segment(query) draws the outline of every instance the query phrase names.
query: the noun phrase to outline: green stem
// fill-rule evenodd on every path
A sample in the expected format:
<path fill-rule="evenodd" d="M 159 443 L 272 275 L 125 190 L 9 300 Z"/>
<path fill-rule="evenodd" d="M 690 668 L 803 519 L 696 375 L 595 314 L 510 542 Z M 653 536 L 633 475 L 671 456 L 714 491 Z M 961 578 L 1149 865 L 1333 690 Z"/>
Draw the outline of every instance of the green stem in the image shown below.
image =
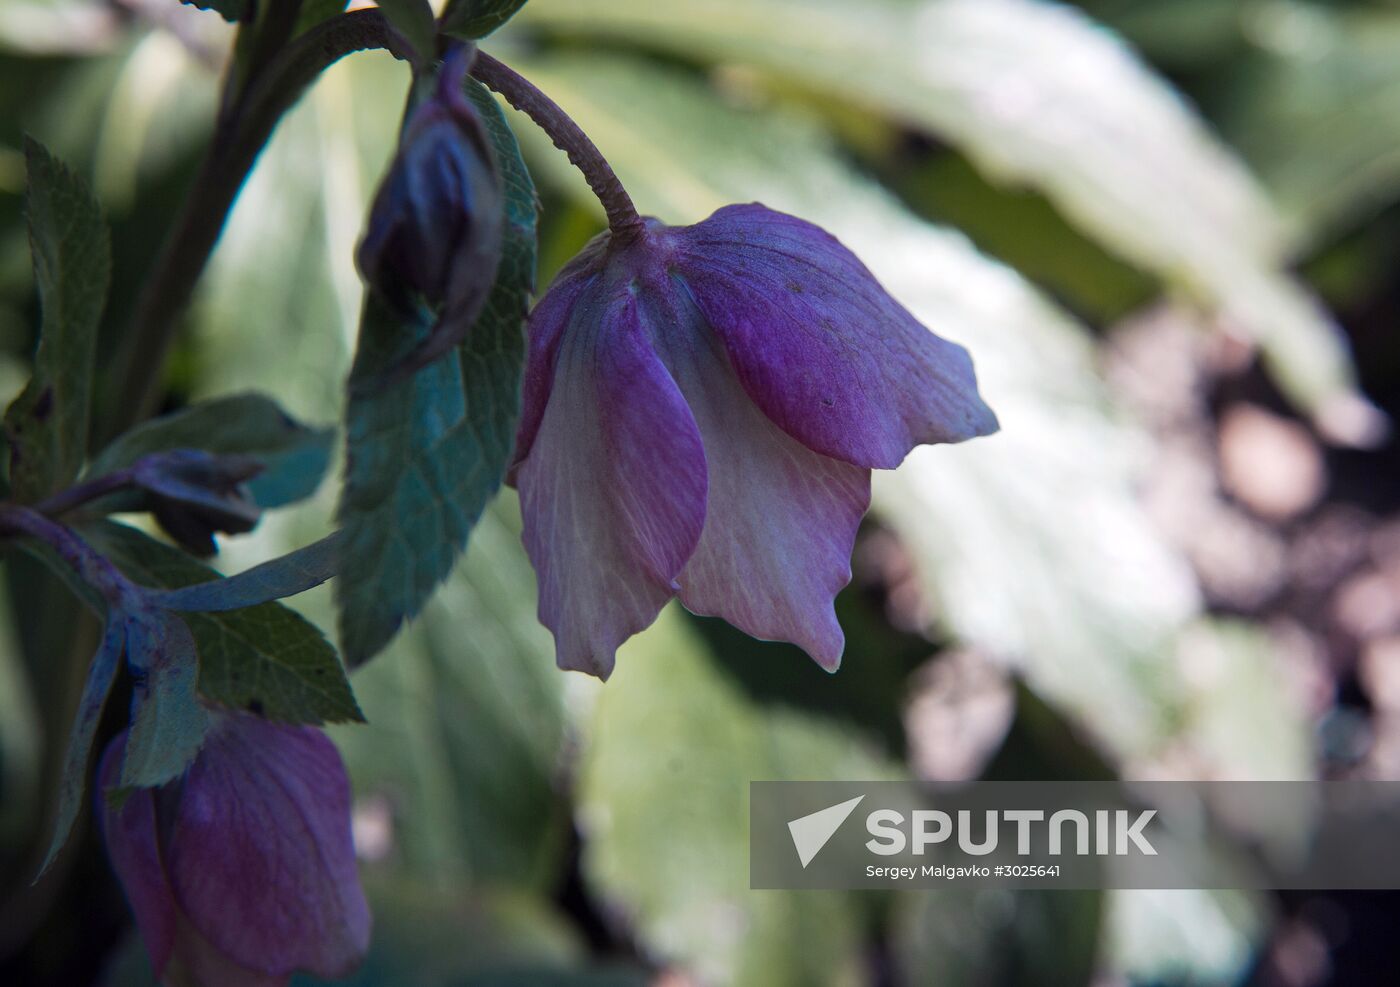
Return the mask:
<path fill-rule="evenodd" d="M 107 418 L 105 440 L 149 416 L 157 405 L 164 362 L 197 283 L 220 236 L 233 203 L 278 122 L 322 71 L 344 56 L 359 50 L 386 48 L 398 58 L 405 58 L 409 48 L 376 9 L 336 16 L 303 33 L 270 59 L 258 77 L 250 82 L 239 99 L 221 115 L 215 133 L 178 220 L 168 236 L 155 267 L 136 304 L 124 351 L 117 360 L 116 379 L 123 382 L 123 397 Z"/>
<path fill-rule="evenodd" d="M 590 138 L 553 100 L 513 69 L 484 52 L 479 51 L 471 70 L 473 76 L 506 99 L 511 105 L 531 118 L 582 173 L 604 208 L 614 237 L 624 239 L 638 235 L 645 227 L 630 197 L 610 165 Z"/>

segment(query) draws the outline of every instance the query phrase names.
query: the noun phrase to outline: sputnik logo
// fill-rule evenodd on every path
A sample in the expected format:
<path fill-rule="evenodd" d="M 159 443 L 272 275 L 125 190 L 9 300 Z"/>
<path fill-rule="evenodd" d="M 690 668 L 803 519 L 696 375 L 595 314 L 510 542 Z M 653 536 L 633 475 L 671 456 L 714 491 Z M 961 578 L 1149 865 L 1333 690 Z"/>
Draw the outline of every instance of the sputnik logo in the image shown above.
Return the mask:
<path fill-rule="evenodd" d="M 863 795 L 790 821 L 787 825 L 801 864 L 804 869 L 829 841 L 865 796 Z"/>

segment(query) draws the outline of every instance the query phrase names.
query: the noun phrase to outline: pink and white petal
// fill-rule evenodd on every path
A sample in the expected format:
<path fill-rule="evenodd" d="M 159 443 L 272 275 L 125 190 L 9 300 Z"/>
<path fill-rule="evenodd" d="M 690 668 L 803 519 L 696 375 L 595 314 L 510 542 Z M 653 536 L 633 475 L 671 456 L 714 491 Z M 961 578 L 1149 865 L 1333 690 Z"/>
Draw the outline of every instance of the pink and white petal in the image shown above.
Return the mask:
<path fill-rule="evenodd" d="M 694 613 L 721 617 L 753 637 L 797 643 L 827 671 L 839 667 L 845 639 L 835 615 L 833 598 L 851 579 L 850 558 L 856 531 L 870 501 L 870 470 L 817 454 L 776 426 L 746 395 L 718 341 L 701 326 L 693 333 L 668 336 L 663 352 L 701 430 L 709 471 L 708 511 L 699 544 L 679 576 L 681 601 Z"/>
<path fill-rule="evenodd" d="M 699 225 L 669 231 L 678 253 L 677 265 L 705 318 L 722 339 L 739 380 L 752 400 L 782 429 L 814 451 L 868 468 L 894 468 L 916 445 L 961 441 L 997 430 L 996 418 L 979 396 L 971 358 L 962 347 L 936 336 L 893 299 L 854 254 L 818 226 L 756 204 L 724 207 Z"/>
<path fill-rule="evenodd" d="M 536 438 L 550 394 L 559 345 L 563 332 L 573 319 L 576 306 L 599 280 L 606 241 L 600 237 L 589 244 L 561 270 L 531 312 L 527 323 L 528 355 L 522 385 L 522 410 L 517 432 L 510 482 L 515 483 L 514 471 L 528 455 Z"/>
<path fill-rule="evenodd" d="M 350 829 L 350 788 L 338 751 L 318 729 L 272 723 L 247 714 L 229 714 L 219 721 L 185 778 L 165 855 L 175 898 L 190 923 L 213 947 L 237 965 L 274 977 L 302 969 L 326 978 L 343 977 L 358 965 L 368 948 L 370 916 L 357 874 Z"/>
<path fill-rule="evenodd" d="M 608 677 L 618 645 L 651 624 L 675 591 L 675 578 L 696 547 L 704 521 L 707 475 L 701 436 L 677 386 L 650 346 L 633 296 L 624 289 L 617 298 L 585 300 L 561 341 L 552 390 L 530 453 L 517 471 L 526 548 L 539 579 L 539 618 L 554 634 L 559 666 Z"/>
<path fill-rule="evenodd" d="M 155 807 L 155 790 L 140 788 L 129 793 L 118 809 L 105 797 L 109 790 L 118 787 L 127 734 L 123 730 L 105 749 L 98 771 L 98 800 L 101 807 L 102 829 L 108 855 L 128 900 L 157 978 L 162 976 L 170 959 L 176 938 L 177 909 L 161 857 Z"/>

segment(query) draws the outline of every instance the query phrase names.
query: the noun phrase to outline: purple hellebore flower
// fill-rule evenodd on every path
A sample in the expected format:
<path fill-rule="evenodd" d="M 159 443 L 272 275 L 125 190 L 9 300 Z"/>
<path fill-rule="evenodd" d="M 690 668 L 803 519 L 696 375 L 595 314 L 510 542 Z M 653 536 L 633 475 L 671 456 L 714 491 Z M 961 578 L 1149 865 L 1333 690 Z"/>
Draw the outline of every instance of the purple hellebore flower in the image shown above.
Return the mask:
<path fill-rule="evenodd" d="M 135 789 L 118 806 L 103 800 L 103 830 L 108 852 L 131 905 L 158 979 L 173 965 L 203 987 L 272 987 L 286 984 L 294 971 L 305 970 L 325 979 L 344 976 L 360 963 L 368 946 L 370 915 L 357 875 L 351 839 L 349 784 L 337 749 L 318 729 L 271 723 L 248 713 L 218 714 L 202 750 L 183 778 L 158 789 Z M 126 739 L 125 731 L 107 747 L 99 772 L 102 791 L 118 784 Z"/>
<path fill-rule="evenodd" d="M 851 576 L 849 561 L 858 523 L 869 505 L 871 468 L 895 468 L 915 445 L 966 440 L 996 431 L 996 418 L 979 396 L 971 360 L 963 348 L 937 337 L 890 297 L 860 261 L 830 234 L 800 219 L 754 204 L 725 207 L 695 226 L 670 228 L 651 219 L 637 236 L 600 236 L 564 269 L 531 315 L 524 406 L 512 474 L 521 496 L 525 545 L 540 581 L 540 620 L 554 632 L 559 666 L 608 676 L 619 644 L 649 625 L 674 594 L 694 613 L 722 617 L 753 637 L 795 642 L 827 670 L 837 669 L 845 642 L 832 601 Z"/>
<path fill-rule="evenodd" d="M 415 108 L 405 124 L 397 154 L 372 203 L 366 232 L 357 252 L 358 265 L 367 282 L 403 317 L 416 318 L 424 305 L 437 319 L 428 340 L 405 363 L 405 369 L 418 369 L 460 342 L 477 318 L 494 283 L 502 249 L 505 201 L 503 182 L 484 122 L 462 89 L 475 51 L 469 46 L 459 46 L 449 55 L 440 71 L 432 94 Z"/>

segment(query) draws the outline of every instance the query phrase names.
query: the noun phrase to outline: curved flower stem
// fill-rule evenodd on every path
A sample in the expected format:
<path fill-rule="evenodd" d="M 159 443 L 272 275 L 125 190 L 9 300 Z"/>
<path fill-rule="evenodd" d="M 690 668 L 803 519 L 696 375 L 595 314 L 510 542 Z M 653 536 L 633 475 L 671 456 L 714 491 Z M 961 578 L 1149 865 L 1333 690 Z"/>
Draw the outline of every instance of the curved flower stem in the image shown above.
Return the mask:
<path fill-rule="evenodd" d="M 23 534 L 41 542 L 54 552 L 84 584 L 97 592 L 108 605 L 128 608 L 140 596 L 141 590 L 126 578 L 109 560 L 91 547 L 71 529 L 55 522 L 32 509 L 15 505 L 1 505 L 0 510 L 0 534 Z"/>
<path fill-rule="evenodd" d="M 95 478 L 61 491 L 33 506 L 35 511 L 48 517 L 55 517 L 108 495 L 126 489 L 134 484 L 134 471 L 130 468 L 124 468 Z"/>
<path fill-rule="evenodd" d="M 220 114 L 216 130 L 182 211 L 136 304 L 124 352 L 114 378 L 123 382 L 124 393 L 108 418 L 106 439 L 149 415 L 155 406 L 165 354 L 176 335 L 181 317 L 223 229 L 228 214 L 246 178 L 279 121 L 323 70 L 347 54 L 364 49 L 385 48 L 401 59 L 407 52 L 406 44 L 376 9 L 335 16 L 305 32 L 268 60 L 256 79 L 251 79 L 237 100 Z"/>
<path fill-rule="evenodd" d="M 631 238 L 644 231 L 644 223 L 617 175 L 593 142 L 571 118 L 549 97 L 513 69 L 484 52 L 478 52 L 471 70 L 473 76 L 507 100 L 513 107 L 529 116 L 551 139 L 556 147 L 566 152 L 571 162 L 582 172 L 590 187 L 605 209 L 610 229 L 616 238 Z"/>

